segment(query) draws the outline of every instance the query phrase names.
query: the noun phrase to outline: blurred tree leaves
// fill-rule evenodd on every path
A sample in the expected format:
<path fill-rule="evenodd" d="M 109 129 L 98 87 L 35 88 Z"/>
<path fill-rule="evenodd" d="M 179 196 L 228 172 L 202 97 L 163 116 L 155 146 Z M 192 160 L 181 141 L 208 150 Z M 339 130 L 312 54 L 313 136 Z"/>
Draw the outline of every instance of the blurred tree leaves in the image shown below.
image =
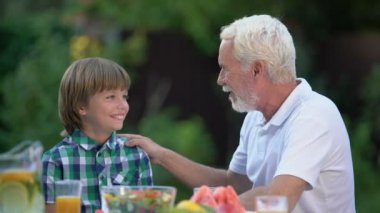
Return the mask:
<path fill-rule="evenodd" d="M 8 148 L 25 139 L 41 140 L 48 144 L 55 144 L 59 139 L 59 133 L 62 128 L 58 121 L 57 100 L 57 95 L 60 79 L 68 63 L 68 57 L 67 34 L 61 32 L 57 27 L 57 19 L 53 14 L 44 13 L 43 15 L 32 18 L 26 21 L 26 29 L 31 31 L 31 35 L 35 36 L 33 42 L 27 44 L 29 51 L 25 51 L 23 57 L 13 62 L 16 66 L 14 67 L 15 71 L 7 73 L 2 79 L 1 88 L 1 96 L 4 104 L 0 110 L 0 119 L 4 128 L 0 129 L 0 143 L 4 149 Z M 9 47 L 17 49 L 17 45 Z M 19 36 L 26 32 L 20 32 Z"/>
<path fill-rule="evenodd" d="M 128 64 L 132 66 L 136 66 L 140 65 L 144 63 L 146 58 L 147 42 L 148 44 L 146 32 L 142 30 L 137 30 L 133 32 L 134 33 L 123 42 L 122 43 L 122 54 L 123 58 L 128 59 Z"/>
<path fill-rule="evenodd" d="M 214 163 L 215 151 L 210 134 L 206 130 L 203 120 L 199 117 L 193 117 L 187 120 L 178 120 L 179 114 L 178 110 L 170 108 L 168 108 L 157 113 L 145 116 L 139 123 L 139 132 L 142 134 L 155 139 L 160 144 L 167 148 L 172 149 L 184 154 L 186 156 L 196 156 L 196 157 L 200 163 Z M 203 152 L 200 150 L 207 150 L 207 152 Z"/>
<path fill-rule="evenodd" d="M 139 124 L 139 133 L 149 137 L 159 144 L 183 155 L 188 158 L 207 165 L 214 165 L 216 157 L 216 149 L 210 135 L 207 131 L 207 128 L 201 118 L 197 117 L 193 117 L 187 120 L 178 120 L 179 115 L 178 110 L 172 108 L 170 109 L 166 109 L 158 113 L 150 114 L 144 117 Z M 153 172 L 154 176 L 154 183 L 162 185 L 173 185 L 177 187 L 179 192 L 177 200 L 185 199 L 190 197 L 193 190 L 185 186 L 175 179 L 174 176 L 159 166 L 154 166 Z"/>
<path fill-rule="evenodd" d="M 345 119 L 349 130 L 351 143 L 355 176 L 356 202 L 358 212 L 370 212 L 374 209 L 380 209 L 380 201 L 378 180 L 380 179 L 380 156 L 378 155 L 380 136 L 379 130 L 380 121 L 380 117 L 378 113 L 378 107 L 380 103 L 380 89 L 378 85 L 380 81 L 380 67 L 376 66 L 371 72 L 363 86 L 361 92 L 364 103 L 363 109 L 358 109 L 363 112 L 358 121 L 354 122 L 348 118 Z"/>
<path fill-rule="evenodd" d="M 226 0 L 220 0 L 216 2 L 212 0 L 134 0 L 128 1 L 120 0 L 108 1 L 98 0 L 80 1 L 70 0 L 68 4 L 70 9 L 66 14 L 79 14 L 87 16 L 91 19 L 96 20 L 101 20 L 108 29 L 111 26 L 122 28 L 129 31 L 141 31 L 150 32 L 166 30 L 170 29 L 176 31 L 181 32 L 192 39 L 197 47 L 206 55 L 214 55 L 218 49 L 219 41 L 218 34 L 221 26 L 229 23 L 235 18 L 243 14 L 247 16 L 262 11 L 278 14 L 281 10 L 277 5 L 278 1 L 273 0 L 263 1 L 257 0 L 253 1 L 245 0 L 238 0 L 234 1 Z M 273 7 L 268 7 L 268 5 L 273 5 Z"/>
<path fill-rule="evenodd" d="M 355 125 L 355 128 L 351 128 L 350 139 L 351 137 L 352 150 L 353 162 L 355 178 L 355 184 L 356 206 L 358 212 L 372 212 L 373 209 L 380 209 L 378 180 L 380 179 L 380 172 L 378 166 L 372 164 L 373 160 L 372 158 L 376 155 L 376 148 L 373 143 L 370 136 L 371 136 L 372 128 L 368 122 L 364 120 Z"/>

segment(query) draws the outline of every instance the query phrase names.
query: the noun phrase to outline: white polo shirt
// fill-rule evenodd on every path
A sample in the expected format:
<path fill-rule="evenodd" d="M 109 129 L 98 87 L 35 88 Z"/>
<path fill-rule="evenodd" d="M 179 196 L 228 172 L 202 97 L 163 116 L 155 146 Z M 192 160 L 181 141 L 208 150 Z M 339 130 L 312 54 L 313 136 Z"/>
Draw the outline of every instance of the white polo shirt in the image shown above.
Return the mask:
<path fill-rule="evenodd" d="M 353 170 L 349 138 L 342 118 L 335 104 L 327 98 L 313 91 L 305 79 L 297 79 L 302 82 L 295 88 L 270 121 L 266 122 L 262 114 L 257 111 L 249 112 L 246 116 L 240 132 L 240 143 L 231 160 L 229 169 L 234 172 L 248 176 L 255 186 L 262 186 L 270 184 L 273 178 L 278 175 L 292 175 L 302 179 L 309 183 L 309 189 L 303 193 L 292 213 L 350 213 L 355 212 L 354 183 Z"/>

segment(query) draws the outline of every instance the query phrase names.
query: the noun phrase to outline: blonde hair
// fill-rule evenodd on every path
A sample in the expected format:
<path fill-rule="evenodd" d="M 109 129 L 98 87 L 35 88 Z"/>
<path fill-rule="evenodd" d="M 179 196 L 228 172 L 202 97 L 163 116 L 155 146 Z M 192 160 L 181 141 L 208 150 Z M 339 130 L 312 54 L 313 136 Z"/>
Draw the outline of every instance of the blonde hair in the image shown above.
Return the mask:
<path fill-rule="evenodd" d="M 235 21 L 231 24 L 223 27 L 219 37 L 223 40 L 233 40 L 234 48 L 234 55 L 244 68 L 258 60 L 264 60 L 267 64 L 269 77 L 273 83 L 287 83 L 295 80 L 296 76 L 296 70 L 295 65 L 296 53 L 292 37 L 284 24 L 282 24 L 279 20 L 268 15 L 254 15 L 249 17 L 245 17 Z"/>
<path fill-rule="evenodd" d="M 71 134 L 76 128 L 81 129 L 82 125 L 78 110 L 79 105 L 87 105 L 90 98 L 96 93 L 105 90 L 116 90 L 114 89 L 128 90 L 131 83 L 130 78 L 126 70 L 116 63 L 110 60 L 102 58 L 84 58 L 86 59 L 81 59 L 74 62 L 68 67 L 63 76 L 60 84 L 58 102 L 59 116 L 68 134 Z"/>

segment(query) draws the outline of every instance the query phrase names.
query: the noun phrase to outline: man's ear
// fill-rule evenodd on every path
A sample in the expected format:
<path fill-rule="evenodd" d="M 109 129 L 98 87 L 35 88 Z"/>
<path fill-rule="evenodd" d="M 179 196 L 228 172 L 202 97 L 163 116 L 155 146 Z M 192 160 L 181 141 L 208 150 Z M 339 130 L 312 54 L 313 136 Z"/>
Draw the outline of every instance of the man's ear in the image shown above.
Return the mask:
<path fill-rule="evenodd" d="M 259 76 L 264 74 L 266 70 L 266 65 L 264 61 L 262 60 L 256 60 L 252 65 L 251 67 L 252 71 L 254 77 L 259 77 Z"/>

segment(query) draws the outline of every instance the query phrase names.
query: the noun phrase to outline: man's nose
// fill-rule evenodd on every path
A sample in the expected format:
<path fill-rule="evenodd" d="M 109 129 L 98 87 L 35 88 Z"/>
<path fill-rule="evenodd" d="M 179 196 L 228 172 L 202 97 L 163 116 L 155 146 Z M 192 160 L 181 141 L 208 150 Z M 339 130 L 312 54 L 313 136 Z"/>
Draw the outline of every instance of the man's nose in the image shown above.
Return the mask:
<path fill-rule="evenodd" d="M 219 74 L 217 80 L 217 84 L 220 85 L 221 85 L 225 84 L 225 74 L 224 76 L 223 72 L 219 72 Z"/>

